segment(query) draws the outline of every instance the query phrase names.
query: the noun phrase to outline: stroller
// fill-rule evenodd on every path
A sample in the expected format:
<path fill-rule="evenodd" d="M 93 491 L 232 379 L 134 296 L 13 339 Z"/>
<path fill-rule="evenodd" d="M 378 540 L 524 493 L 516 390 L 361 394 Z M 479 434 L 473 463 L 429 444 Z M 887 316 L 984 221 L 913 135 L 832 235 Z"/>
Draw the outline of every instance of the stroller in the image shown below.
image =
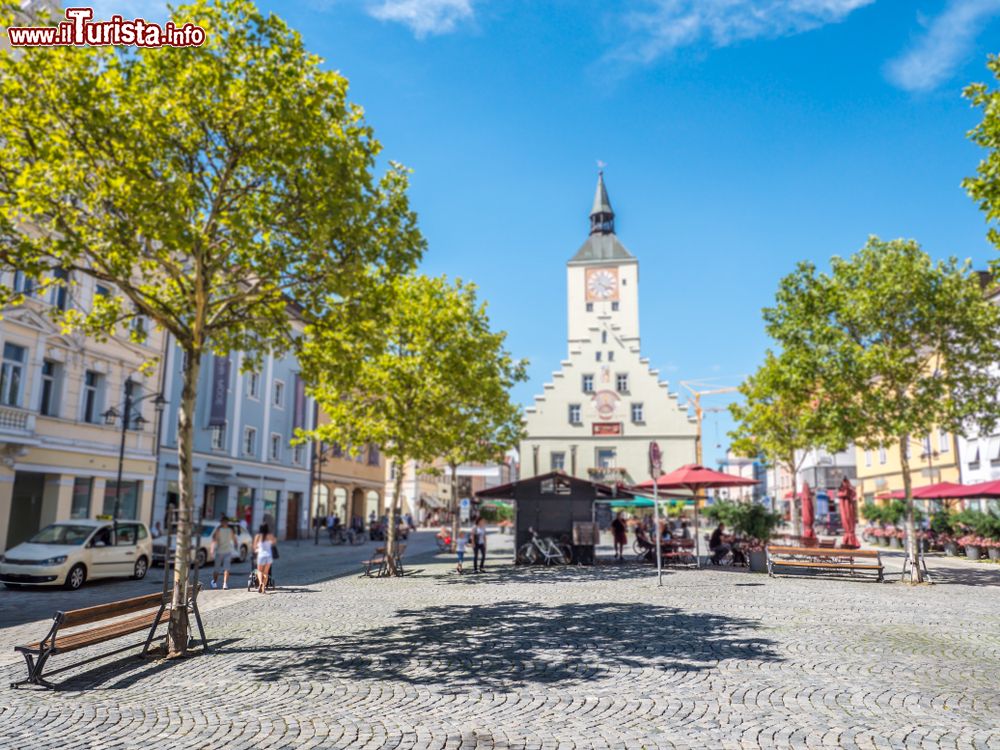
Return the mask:
<path fill-rule="evenodd" d="M 247 590 L 251 592 L 257 590 L 259 587 L 259 581 L 257 567 L 251 567 L 248 580 Z M 275 587 L 275 579 L 273 571 L 273 563 L 270 574 L 269 572 L 266 588 L 268 590 L 273 590 Z"/>

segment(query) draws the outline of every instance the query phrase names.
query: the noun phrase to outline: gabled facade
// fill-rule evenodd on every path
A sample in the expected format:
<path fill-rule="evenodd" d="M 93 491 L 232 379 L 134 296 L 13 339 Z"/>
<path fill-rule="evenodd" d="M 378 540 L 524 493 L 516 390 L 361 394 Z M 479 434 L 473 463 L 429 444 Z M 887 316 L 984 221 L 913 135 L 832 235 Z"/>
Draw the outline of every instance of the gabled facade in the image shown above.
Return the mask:
<path fill-rule="evenodd" d="M 638 285 L 639 273 L 638 260 L 625 248 L 615 233 L 615 218 L 602 175 L 599 177 L 590 219 L 590 236 L 567 264 L 568 356 L 525 414 L 526 438 L 519 446 L 522 472 L 531 476 L 558 470 L 576 477 L 608 482 L 640 482 L 648 476 L 648 442 L 659 442 L 665 471 L 695 460 L 696 424 L 640 352 Z"/>

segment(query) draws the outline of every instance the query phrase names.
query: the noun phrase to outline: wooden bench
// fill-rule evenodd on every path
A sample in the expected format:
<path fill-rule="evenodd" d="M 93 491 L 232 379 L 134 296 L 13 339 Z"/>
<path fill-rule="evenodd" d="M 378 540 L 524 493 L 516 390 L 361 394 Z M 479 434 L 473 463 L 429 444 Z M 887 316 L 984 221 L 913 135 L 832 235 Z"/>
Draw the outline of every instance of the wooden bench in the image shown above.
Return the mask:
<path fill-rule="evenodd" d="M 142 654 L 147 653 L 158 626 L 169 621 L 171 609 L 170 600 L 172 594 L 155 593 L 81 609 L 57 612 L 47 635 L 38 642 L 14 647 L 27 659 L 28 678 L 11 684 L 11 689 L 29 683 L 51 688 L 55 687 L 42 677 L 44 668 L 50 656 L 74 651 L 139 632 L 149 631 L 144 643 L 134 643 L 49 672 L 48 676 L 142 645 Z M 207 642 L 194 591 L 187 607 L 194 612 L 203 647 L 207 649 Z M 96 627 L 66 631 L 86 625 L 95 625 Z M 117 619 L 127 615 L 134 615 L 126 619 Z"/>
<path fill-rule="evenodd" d="M 766 547 L 768 574 L 774 578 L 774 567 L 788 567 L 810 569 L 849 571 L 852 575 L 857 571 L 876 571 L 878 582 L 884 579 L 884 570 L 878 550 L 846 549 L 842 548 L 836 549 L 821 547 L 807 547 L 770 545 Z"/>
<path fill-rule="evenodd" d="M 375 548 L 375 554 L 369 559 L 361 562 L 364 569 L 362 577 L 382 577 L 388 575 L 388 558 L 386 554 L 386 546 Z M 406 548 L 405 544 L 396 544 L 395 565 L 396 575 L 404 575 L 402 559 Z"/>

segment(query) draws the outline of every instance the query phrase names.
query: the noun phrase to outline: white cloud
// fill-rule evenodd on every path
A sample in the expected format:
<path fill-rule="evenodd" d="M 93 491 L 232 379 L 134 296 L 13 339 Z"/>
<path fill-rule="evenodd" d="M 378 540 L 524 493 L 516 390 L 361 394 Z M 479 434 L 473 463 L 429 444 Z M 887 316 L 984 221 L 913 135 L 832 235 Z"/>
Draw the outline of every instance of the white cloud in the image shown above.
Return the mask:
<path fill-rule="evenodd" d="M 855 10 L 870 4 L 876 0 L 649 0 L 643 9 L 627 13 L 624 18 L 626 26 L 636 36 L 616 51 L 615 57 L 648 62 L 682 47 L 706 43 L 715 47 L 724 47 L 739 41 L 761 37 L 770 38 L 801 33 L 842 20 Z"/>
<path fill-rule="evenodd" d="M 379 4 L 369 8 L 369 13 L 374 17 L 381 20 L 399 22 L 408 26 L 419 39 L 430 34 L 442 34 L 454 31 L 460 22 L 469 20 L 474 16 L 473 0 L 382 0 Z"/>
<path fill-rule="evenodd" d="M 1000 0 L 950 0 L 942 13 L 928 22 L 926 31 L 911 48 L 886 66 L 886 75 L 891 82 L 904 89 L 912 91 L 922 91 L 931 90 L 948 79 L 962 62 L 973 46 L 978 33 L 989 18 L 1000 14 Z"/>

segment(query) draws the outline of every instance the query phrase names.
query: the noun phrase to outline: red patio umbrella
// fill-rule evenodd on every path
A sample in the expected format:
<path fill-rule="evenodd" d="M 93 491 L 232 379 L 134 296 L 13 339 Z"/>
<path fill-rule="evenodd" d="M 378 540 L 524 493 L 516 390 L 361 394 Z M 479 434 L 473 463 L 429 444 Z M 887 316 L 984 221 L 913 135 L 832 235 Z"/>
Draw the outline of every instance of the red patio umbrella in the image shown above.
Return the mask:
<path fill-rule="evenodd" d="M 990 481 L 969 485 L 956 485 L 962 489 L 947 497 L 964 498 L 976 497 L 985 498 L 996 498 L 1000 497 L 1000 480 L 994 480 Z"/>
<path fill-rule="evenodd" d="M 966 485 L 948 482 L 941 482 L 916 489 L 912 491 L 912 497 L 919 499 L 938 499 L 958 497 L 963 491 L 967 489 Z"/>
<path fill-rule="evenodd" d="M 842 541 L 842 548 L 859 548 L 860 544 L 856 536 L 857 512 L 857 496 L 855 490 L 846 475 L 838 489 L 838 497 L 841 515 L 841 520 L 844 530 Z"/>
<path fill-rule="evenodd" d="M 657 488 L 662 490 L 677 489 L 685 489 L 691 491 L 696 497 L 694 506 L 695 510 L 695 539 L 697 564 L 700 568 L 700 540 L 698 532 L 698 510 L 697 493 L 707 489 L 756 485 L 758 481 L 720 472 L 695 464 L 687 464 L 669 473 L 661 475 L 655 482 Z M 653 489 L 654 481 L 650 479 L 636 486 L 636 489 Z"/>
<path fill-rule="evenodd" d="M 804 542 L 809 541 L 816 540 L 816 535 L 813 527 L 815 520 L 815 514 L 813 502 L 813 495 L 808 482 L 804 482 L 801 494 L 801 508 L 802 538 Z"/>

